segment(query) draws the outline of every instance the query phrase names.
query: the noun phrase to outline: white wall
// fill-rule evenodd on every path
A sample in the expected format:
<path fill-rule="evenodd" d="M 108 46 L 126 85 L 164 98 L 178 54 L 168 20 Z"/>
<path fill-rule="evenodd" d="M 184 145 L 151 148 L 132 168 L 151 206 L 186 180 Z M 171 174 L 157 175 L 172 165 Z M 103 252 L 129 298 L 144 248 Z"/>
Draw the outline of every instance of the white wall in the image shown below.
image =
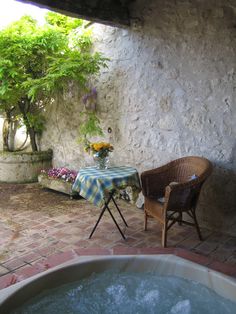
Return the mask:
<path fill-rule="evenodd" d="M 109 66 L 94 83 L 98 90 L 98 108 L 105 132 L 109 126 L 113 132 L 105 135 L 115 146 L 113 161 L 117 164 L 127 164 L 137 167 L 139 171 L 156 167 L 178 157 L 193 155 L 205 156 L 213 162 L 215 167 L 213 175 L 203 190 L 198 211 L 201 223 L 217 229 L 236 234 L 236 122 L 235 94 L 236 90 L 236 6 L 235 1 L 211 0 L 179 1 L 165 0 L 149 1 L 139 0 L 131 10 L 133 27 L 126 29 L 118 29 L 107 26 L 97 25 L 93 28 L 96 41 L 96 49 L 110 58 Z M 74 92 L 59 100 L 60 104 L 49 110 L 50 122 L 42 140 L 42 147 L 52 147 L 54 151 L 54 165 L 68 165 L 73 169 L 93 162 L 87 159 L 76 142 L 78 125 L 80 120 L 79 116 L 82 106 L 78 92 Z"/>

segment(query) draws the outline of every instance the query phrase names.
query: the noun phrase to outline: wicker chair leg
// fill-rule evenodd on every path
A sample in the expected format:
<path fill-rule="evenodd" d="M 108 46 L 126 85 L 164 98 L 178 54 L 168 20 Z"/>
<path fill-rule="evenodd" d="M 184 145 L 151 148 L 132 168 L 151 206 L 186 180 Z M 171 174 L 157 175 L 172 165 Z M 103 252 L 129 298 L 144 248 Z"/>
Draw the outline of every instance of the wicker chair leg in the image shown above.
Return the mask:
<path fill-rule="evenodd" d="M 162 228 L 162 246 L 165 247 L 166 247 L 167 241 L 167 222 L 165 221 Z"/>
<path fill-rule="evenodd" d="M 201 235 L 200 229 L 198 224 L 195 212 L 195 210 L 192 210 L 192 213 L 194 222 L 197 232 L 198 236 L 201 242 L 203 239 Z"/>
<path fill-rule="evenodd" d="M 144 211 L 144 230 L 147 231 L 147 222 L 148 216 L 145 210 Z"/>

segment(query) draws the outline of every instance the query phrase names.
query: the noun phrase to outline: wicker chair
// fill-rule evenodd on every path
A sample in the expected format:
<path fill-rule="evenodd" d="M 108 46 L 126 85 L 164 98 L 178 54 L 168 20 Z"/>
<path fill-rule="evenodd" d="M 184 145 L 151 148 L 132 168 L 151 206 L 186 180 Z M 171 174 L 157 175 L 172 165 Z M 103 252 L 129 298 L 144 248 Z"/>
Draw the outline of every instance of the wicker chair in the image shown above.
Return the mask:
<path fill-rule="evenodd" d="M 141 173 L 142 190 L 144 197 L 144 208 L 145 216 L 144 229 L 147 230 L 147 220 L 150 216 L 157 219 L 162 225 L 162 246 L 166 248 L 167 238 L 167 232 L 177 221 L 180 225 L 183 223 L 189 225 L 195 226 L 200 240 L 202 239 L 198 223 L 196 217 L 196 207 L 201 188 L 207 177 L 211 174 L 212 168 L 210 161 L 201 157 L 191 156 L 175 160 L 161 167 Z M 193 222 L 183 220 L 183 213 L 185 213 L 192 218 Z"/>

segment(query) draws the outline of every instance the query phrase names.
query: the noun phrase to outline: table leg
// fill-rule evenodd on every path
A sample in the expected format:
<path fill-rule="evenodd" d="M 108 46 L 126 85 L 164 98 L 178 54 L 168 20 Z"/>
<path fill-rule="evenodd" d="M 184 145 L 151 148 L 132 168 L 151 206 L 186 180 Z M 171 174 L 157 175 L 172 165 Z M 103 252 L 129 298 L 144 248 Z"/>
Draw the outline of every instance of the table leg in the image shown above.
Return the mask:
<path fill-rule="evenodd" d="M 118 224 L 115 219 L 113 215 L 108 206 L 106 207 L 112 218 L 118 229 L 124 240 L 126 240 L 126 239 Z"/>
<path fill-rule="evenodd" d="M 111 192 L 106 202 L 105 203 L 104 207 L 102 209 L 98 219 L 89 237 L 89 239 L 91 238 L 97 227 L 101 219 L 104 214 L 105 210 L 107 209 L 110 215 L 119 231 L 123 238 L 123 239 L 127 240 L 126 239 L 123 233 L 114 217 L 111 211 L 108 206 L 111 200 L 113 201 L 122 219 L 126 226 L 128 226 L 120 210 L 113 197 L 114 192 Z"/>
<path fill-rule="evenodd" d="M 89 239 L 91 238 L 93 234 L 96 229 L 96 228 L 102 217 L 104 213 L 107 208 L 107 206 L 109 203 L 112 197 L 112 194 L 110 194 L 106 202 L 105 203 L 104 207 L 103 207 L 98 219 L 89 237 Z"/>
<path fill-rule="evenodd" d="M 113 199 L 113 194 L 111 198 L 116 207 L 116 208 L 120 215 L 125 225 L 128 227 L 128 225 L 126 221 L 119 208 L 116 202 L 115 201 L 114 197 Z"/>

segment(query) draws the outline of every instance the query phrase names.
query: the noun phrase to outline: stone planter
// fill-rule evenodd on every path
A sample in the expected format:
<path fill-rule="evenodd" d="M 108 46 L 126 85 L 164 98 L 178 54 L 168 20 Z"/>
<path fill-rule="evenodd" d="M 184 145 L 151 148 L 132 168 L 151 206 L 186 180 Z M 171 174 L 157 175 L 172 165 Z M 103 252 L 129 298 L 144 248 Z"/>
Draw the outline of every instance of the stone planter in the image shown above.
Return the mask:
<path fill-rule="evenodd" d="M 53 179 L 44 174 L 40 174 L 38 177 L 38 181 L 41 186 L 45 188 L 51 189 L 62 193 L 67 194 L 69 195 L 72 200 L 73 196 L 77 196 L 80 195 L 76 192 L 73 192 L 72 189 L 73 182 L 67 182 L 63 180 L 59 179 Z"/>
<path fill-rule="evenodd" d="M 37 152 L 4 152 L 0 153 L 0 182 L 5 183 L 23 183 L 38 182 L 38 176 L 41 170 L 50 168 L 52 165 L 52 149 L 47 151 Z"/>

